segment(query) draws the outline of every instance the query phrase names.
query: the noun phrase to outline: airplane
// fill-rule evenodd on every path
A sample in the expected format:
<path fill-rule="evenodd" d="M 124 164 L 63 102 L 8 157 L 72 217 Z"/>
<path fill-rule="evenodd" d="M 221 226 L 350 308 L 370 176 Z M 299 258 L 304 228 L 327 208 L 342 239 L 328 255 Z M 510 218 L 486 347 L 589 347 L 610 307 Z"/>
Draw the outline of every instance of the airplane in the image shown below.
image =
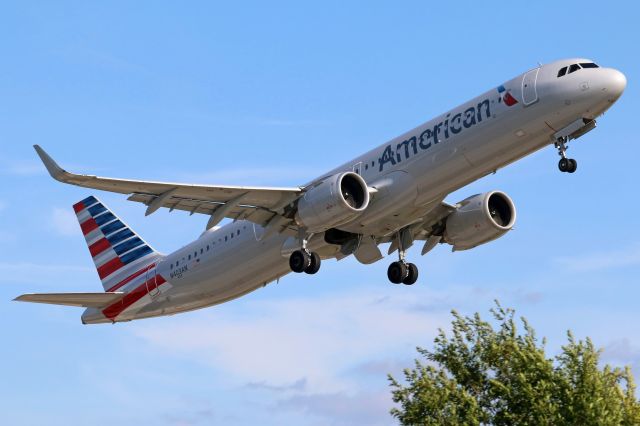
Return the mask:
<path fill-rule="evenodd" d="M 537 66 L 299 187 L 256 187 L 203 185 L 118 179 L 71 173 L 61 168 L 39 145 L 34 147 L 52 178 L 67 184 L 128 195 L 128 199 L 146 205 L 146 216 L 164 208 L 209 216 L 205 231 L 194 241 L 167 256 L 156 251 L 92 194 L 73 206 L 105 292 L 24 294 L 14 300 L 85 307 L 82 324 L 113 323 L 180 313 L 227 302 L 280 279 L 289 272 L 317 274 L 323 259 L 342 259 L 352 254 L 361 264 L 371 264 L 383 258 L 379 245 L 389 243 L 388 255 L 397 252 L 397 260 L 391 263 L 386 274 L 391 283 L 413 285 L 418 279 L 418 266 L 406 260 L 407 250 L 417 241 L 423 242 L 422 256 L 439 244 L 451 245 L 453 251 L 467 250 L 501 237 L 513 228 L 516 218 L 515 204 L 507 194 L 496 190 L 474 195 L 452 205 L 444 201 L 447 195 L 548 145 L 553 145 L 560 156 L 558 167 L 562 173 L 575 173 L 578 163 L 566 155 L 568 144 L 596 127 L 596 120 L 618 100 L 626 86 L 626 76 L 616 69 L 601 67 L 590 59 L 574 58 Z M 229 224 L 217 226 L 223 219 L 231 219 Z"/>

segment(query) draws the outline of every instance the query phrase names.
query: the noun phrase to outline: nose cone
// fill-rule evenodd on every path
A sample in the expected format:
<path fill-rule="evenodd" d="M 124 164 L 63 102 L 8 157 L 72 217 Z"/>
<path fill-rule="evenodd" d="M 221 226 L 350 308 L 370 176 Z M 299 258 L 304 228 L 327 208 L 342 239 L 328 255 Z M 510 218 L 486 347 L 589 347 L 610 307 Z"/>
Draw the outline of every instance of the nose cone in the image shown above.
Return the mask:
<path fill-rule="evenodd" d="M 610 99 L 612 102 L 616 100 L 621 96 L 625 89 L 627 84 L 627 79 L 623 73 L 615 69 L 606 69 L 607 74 L 605 84 L 606 91 L 612 99 Z"/>

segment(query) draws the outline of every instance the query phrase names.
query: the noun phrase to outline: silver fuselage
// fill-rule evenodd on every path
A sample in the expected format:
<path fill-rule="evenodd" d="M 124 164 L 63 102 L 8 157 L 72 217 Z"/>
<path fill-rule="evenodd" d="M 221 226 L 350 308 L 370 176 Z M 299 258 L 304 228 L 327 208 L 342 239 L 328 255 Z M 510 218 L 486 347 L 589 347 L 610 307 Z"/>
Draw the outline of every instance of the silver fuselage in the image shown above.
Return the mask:
<path fill-rule="evenodd" d="M 620 72 L 610 68 L 584 69 L 558 78 L 558 70 L 568 64 L 589 61 L 585 59 L 569 59 L 545 65 L 518 76 L 489 91 L 330 171 L 309 184 L 342 171 L 356 171 L 377 191 L 366 211 L 354 220 L 340 226 L 342 230 L 367 235 L 383 236 L 391 234 L 423 217 L 431 207 L 452 192 L 554 142 L 553 134 L 579 118 L 595 119 L 608 109 L 622 93 L 626 81 Z M 262 239 L 263 228 L 248 221 L 238 221 L 204 233 L 199 239 L 164 257 L 157 267 L 157 271 L 167 282 L 123 312 L 115 321 L 122 321 L 177 313 L 218 304 L 241 296 L 290 273 L 286 247 L 293 246 L 291 238 L 278 234 Z M 82 315 L 85 323 L 111 322 L 97 310 L 89 309 Z M 510 106 L 503 101 L 504 91 L 511 93 L 518 102 Z M 310 243 L 318 249 L 327 244 L 318 235 Z"/>

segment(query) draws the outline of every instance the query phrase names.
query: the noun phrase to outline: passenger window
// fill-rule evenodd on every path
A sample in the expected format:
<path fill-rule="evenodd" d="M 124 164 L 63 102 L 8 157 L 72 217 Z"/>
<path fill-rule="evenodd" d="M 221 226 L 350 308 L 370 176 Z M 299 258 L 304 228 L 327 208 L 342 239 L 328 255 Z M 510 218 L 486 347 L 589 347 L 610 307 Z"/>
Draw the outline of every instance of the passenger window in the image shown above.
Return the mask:
<path fill-rule="evenodd" d="M 569 74 L 574 72 L 580 69 L 580 66 L 577 64 L 572 64 L 569 68 Z"/>
<path fill-rule="evenodd" d="M 209 252 L 210 247 L 208 244 L 206 247 L 207 252 L 208 250 Z"/>
<path fill-rule="evenodd" d="M 194 258 L 197 257 L 197 253 L 198 255 L 197 251 L 195 252 L 194 253 Z"/>
<path fill-rule="evenodd" d="M 228 236 L 225 236 L 225 242 L 228 241 Z"/>
<path fill-rule="evenodd" d="M 557 76 L 558 78 L 564 76 L 566 73 L 567 69 L 566 65 L 565 67 L 561 68 L 559 71 Z"/>
<path fill-rule="evenodd" d="M 191 260 L 191 256 L 189 253 L 188 258 L 188 260 Z"/>
<path fill-rule="evenodd" d="M 174 267 L 173 262 L 170 266 L 171 271 Z"/>
<path fill-rule="evenodd" d="M 240 231 L 240 230 L 237 230 L 237 234 L 239 237 Z"/>
<path fill-rule="evenodd" d="M 204 250 L 202 247 L 200 250 L 200 254 L 203 254 Z"/>
<path fill-rule="evenodd" d="M 597 64 L 593 63 L 580 63 L 580 66 L 583 68 L 599 68 L 599 66 Z"/>

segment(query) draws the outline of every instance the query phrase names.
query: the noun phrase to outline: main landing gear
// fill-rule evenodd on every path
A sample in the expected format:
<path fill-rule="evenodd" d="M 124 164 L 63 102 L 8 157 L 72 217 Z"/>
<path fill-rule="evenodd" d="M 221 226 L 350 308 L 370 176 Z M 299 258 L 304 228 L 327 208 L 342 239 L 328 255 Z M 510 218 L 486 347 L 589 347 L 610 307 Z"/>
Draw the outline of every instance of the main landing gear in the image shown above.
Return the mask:
<path fill-rule="evenodd" d="M 321 264 L 321 259 L 318 254 L 307 249 L 307 241 L 313 235 L 307 235 L 305 229 L 300 229 L 298 237 L 302 248 L 293 252 L 290 256 L 289 263 L 290 267 L 293 272 L 300 273 L 304 272 L 308 274 L 315 274 L 319 271 Z"/>
<path fill-rule="evenodd" d="M 400 231 L 397 236 L 398 240 L 398 248 L 399 260 L 390 264 L 387 272 L 388 278 L 392 283 L 397 284 L 402 283 L 406 285 L 411 285 L 416 283 L 419 274 L 417 266 L 412 263 L 407 263 L 405 259 L 405 249 Z"/>
<path fill-rule="evenodd" d="M 568 148 L 566 145 L 568 138 L 564 137 L 557 140 L 554 145 L 558 150 L 558 152 L 561 157 L 558 164 L 558 169 L 562 172 L 574 173 L 577 169 L 577 162 L 575 159 L 567 158 L 566 155 L 566 151 Z"/>
<path fill-rule="evenodd" d="M 308 274 L 314 274 L 318 272 L 321 265 L 321 261 L 320 257 L 317 253 L 308 251 L 307 249 L 301 249 L 293 252 L 290 256 L 289 263 L 290 267 L 293 272 L 300 273 L 304 272 Z"/>

